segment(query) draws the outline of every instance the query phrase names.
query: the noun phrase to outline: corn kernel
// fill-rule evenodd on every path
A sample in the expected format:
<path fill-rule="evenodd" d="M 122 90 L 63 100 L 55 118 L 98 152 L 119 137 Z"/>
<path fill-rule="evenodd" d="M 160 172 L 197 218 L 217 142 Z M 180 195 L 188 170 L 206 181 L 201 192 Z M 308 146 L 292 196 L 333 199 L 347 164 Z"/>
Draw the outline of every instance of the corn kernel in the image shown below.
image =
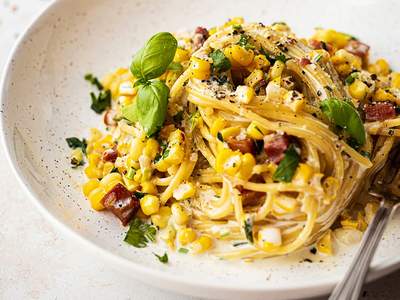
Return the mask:
<path fill-rule="evenodd" d="M 305 99 L 303 94 L 293 90 L 294 91 L 289 91 L 285 94 L 284 99 L 284 103 L 288 106 L 289 106 L 292 111 L 297 112 L 303 110 L 303 109 L 305 106 Z"/>
<path fill-rule="evenodd" d="M 396 88 L 400 89 L 400 73 L 396 72 L 393 72 L 391 75 L 391 86 L 392 88 Z"/>
<path fill-rule="evenodd" d="M 265 55 L 259 54 L 254 57 L 254 61 L 255 67 L 256 69 L 265 70 L 265 71 L 270 67 L 270 63 L 266 57 Z"/>
<path fill-rule="evenodd" d="M 145 148 L 143 153 L 149 157 L 151 159 L 149 160 L 154 160 L 159 150 L 159 145 L 156 139 L 150 138 L 151 139 L 147 140 Z"/>
<path fill-rule="evenodd" d="M 270 132 L 264 128 L 258 123 L 255 121 L 254 121 L 250 123 L 247 129 L 247 135 L 251 138 L 257 140 L 262 140 L 264 137 L 266 135 Z"/>
<path fill-rule="evenodd" d="M 253 155 L 249 153 L 245 153 L 247 154 L 242 155 L 241 162 L 241 166 L 239 174 L 238 173 L 240 179 L 247 180 L 252 176 L 253 169 L 256 164 L 256 163 L 255 159 Z"/>
<path fill-rule="evenodd" d="M 233 126 L 235 127 L 230 127 L 222 129 L 220 132 L 220 133 L 224 140 L 228 138 L 229 137 L 236 136 L 240 134 L 241 130 L 242 129 L 238 126 Z"/>
<path fill-rule="evenodd" d="M 89 136 L 88 141 L 90 143 L 92 143 L 98 140 L 102 137 L 102 135 L 101 131 L 96 128 L 92 128 L 91 127 Z"/>
<path fill-rule="evenodd" d="M 142 191 L 143 192 L 147 194 L 157 195 L 158 192 L 157 189 L 156 185 L 149 181 L 146 181 L 141 183 Z"/>
<path fill-rule="evenodd" d="M 337 48 L 342 48 L 346 46 L 351 37 L 349 35 L 342 33 L 336 31 L 331 29 L 317 29 L 313 37 L 314 39 L 328 43 L 332 45 Z"/>
<path fill-rule="evenodd" d="M 218 132 L 224 128 L 227 124 L 227 121 L 224 119 L 220 117 L 218 117 L 213 123 L 210 129 L 210 134 L 213 136 L 217 136 Z"/>
<path fill-rule="evenodd" d="M 89 178 L 101 178 L 102 176 L 102 170 L 98 168 L 97 168 L 94 166 L 90 165 L 84 169 L 85 175 Z"/>
<path fill-rule="evenodd" d="M 264 75 L 263 71 L 256 69 L 258 70 L 255 70 L 246 78 L 244 80 L 245 85 L 250 86 L 248 87 L 253 87 L 257 85 L 257 84 L 263 80 L 264 80 Z"/>
<path fill-rule="evenodd" d="M 111 172 L 114 168 L 114 164 L 111 162 L 105 162 L 103 166 L 103 177 L 111 173 Z"/>
<path fill-rule="evenodd" d="M 102 200 L 106 194 L 106 192 L 103 187 L 98 187 L 93 190 L 92 190 L 88 196 L 88 201 L 89 199 L 92 208 L 98 211 L 105 209 L 102 203 Z"/>
<path fill-rule="evenodd" d="M 175 53 L 174 62 L 179 62 L 188 61 L 190 59 L 190 55 L 189 51 L 186 50 L 181 48 L 177 48 L 176 52 Z"/>
<path fill-rule="evenodd" d="M 186 183 L 181 183 L 175 191 L 174 189 L 173 196 L 174 198 L 179 201 L 193 197 L 196 191 L 194 184 L 192 182 L 188 182 Z"/>
<path fill-rule="evenodd" d="M 209 78 L 211 74 L 211 64 L 207 61 L 200 59 L 196 57 L 192 57 L 191 60 L 191 76 L 194 78 L 201 80 L 205 80 Z"/>
<path fill-rule="evenodd" d="M 180 244 L 184 246 L 192 242 L 196 239 L 196 235 L 195 231 L 191 228 L 184 228 L 177 231 L 177 238 Z"/>
<path fill-rule="evenodd" d="M 390 67 L 388 63 L 385 59 L 378 59 L 375 63 L 368 66 L 368 70 L 371 74 L 372 73 L 379 75 L 386 76 L 388 75 L 390 71 Z"/>
<path fill-rule="evenodd" d="M 174 227 L 170 225 L 167 225 L 160 233 L 160 238 L 164 240 L 167 244 L 169 247 L 174 248 L 174 240 L 176 236 L 176 231 Z"/>
<path fill-rule="evenodd" d="M 84 184 L 83 184 L 82 188 L 83 194 L 87 197 L 95 188 L 99 187 L 100 184 L 98 179 L 91 179 Z"/>
<path fill-rule="evenodd" d="M 158 213 L 151 215 L 151 220 L 154 225 L 161 229 L 162 229 L 168 226 L 168 221 L 171 215 L 171 208 L 167 206 L 164 206 L 160 208 Z"/>
<path fill-rule="evenodd" d="M 300 163 L 297 169 L 293 179 L 292 182 L 297 185 L 307 185 L 312 176 L 313 176 L 314 172 L 313 168 L 311 166 L 304 163 Z"/>
<path fill-rule="evenodd" d="M 139 186 L 139 184 L 133 180 L 128 178 L 124 175 L 123 178 L 123 182 L 125 187 L 131 192 L 136 191 Z"/>
<path fill-rule="evenodd" d="M 102 157 L 100 153 L 96 152 L 95 152 L 88 154 L 88 159 L 89 165 L 96 166 L 97 166 L 100 161 L 101 161 L 101 157 Z"/>
<path fill-rule="evenodd" d="M 200 254 L 205 252 L 210 249 L 213 245 L 213 242 L 211 237 L 207 235 L 202 235 L 190 245 L 190 247 L 191 253 L 196 254 Z"/>
<path fill-rule="evenodd" d="M 250 65 L 253 61 L 254 57 L 254 52 L 250 49 L 248 50 L 244 48 L 239 45 L 232 45 L 229 52 L 232 59 L 240 65 L 245 67 Z"/>
<path fill-rule="evenodd" d="M 373 100 L 378 101 L 395 101 L 396 99 L 396 97 L 394 95 L 387 91 L 383 89 L 379 88 L 380 89 L 377 89 L 374 95 Z"/>
<path fill-rule="evenodd" d="M 133 160 L 137 161 L 142 154 L 142 152 L 146 144 L 146 141 L 144 136 L 143 136 L 133 139 L 133 140 L 130 147 L 129 156 L 132 157 Z"/>
<path fill-rule="evenodd" d="M 355 70 L 361 70 L 362 63 L 362 59 L 361 58 L 350 53 L 343 49 L 339 49 L 334 55 L 331 60 L 335 67 L 335 68 L 340 75 L 345 76 L 346 76 L 351 72 Z"/>
<path fill-rule="evenodd" d="M 83 153 L 81 148 L 77 148 L 73 150 L 71 154 L 71 164 L 74 166 L 80 166 L 82 164 L 83 160 Z"/>
<path fill-rule="evenodd" d="M 140 206 L 142 210 L 142 211 L 145 215 L 149 216 L 158 212 L 160 207 L 160 202 L 158 197 L 153 195 L 145 195 L 144 197 L 140 199 Z"/>
<path fill-rule="evenodd" d="M 251 102 L 255 95 L 255 92 L 253 87 L 246 86 L 241 85 L 236 88 L 236 96 L 240 103 L 241 102 L 247 104 Z"/>
<path fill-rule="evenodd" d="M 366 96 L 369 89 L 367 85 L 363 82 L 360 80 L 356 79 L 349 87 L 349 92 L 352 97 L 358 100 L 363 100 Z"/>
<path fill-rule="evenodd" d="M 244 22 L 244 18 L 242 17 L 234 17 L 232 18 L 231 18 L 225 23 L 223 27 L 225 27 L 225 28 L 230 26 L 243 24 Z"/>
<path fill-rule="evenodd" d="M 332 255 L 333 254 L 332 241 L 332 231 L 329 229 L 316 244 L 316 249 L 317 247 L 318 252 L 328 255 Z"/>
<path fill-rule="evenodd" d="M 282 74 L 284 69 L 285 69 L 285 63 L 279 60 L 276 60 L 274 64 L 270 70 L 270 74 L 269 74 L 271 79 L 273 80 L 278 78 L 281 77 Z"/>
<path fill-rule="evenodd" d="M 216 171 L 219 173 L 225 173 L 229 175 L 233 176 L 240 170 L 241 164 L 241 155 L 240 151 L 233 151 L 230 149 L 223 148 L 217 155 L 216 162 Z"/>
<path fill-rule="evenodd" d="M 111 182 L 120 182 L 122 181 L 122 177 L 121 174 L 115 172 L 107 175 L 100 180 L 100 185 L 104 187 L 108 186 Z"/>
<path fill-rule="evenodd" d="M 158 171 L 162 172 L 166 172 L 169 169 L 170 165 L 165 159 L 161 159 L 163 160 L 159 160 L 155 165 L 155 167 Z"/>
<path fill-rule="evenodd" d="M 189 220 L 189 216 L 188 214 L 180 204 L 176 203 L 174 203 L 173 205 L 172 203 L 171 209 L 172 215 L 176 224 L 179 225 L 185 225 L 187 224 Z"/>
<path fill-rule="evenodd" d="M 269 251 L 274 249 L 278 247 L 282 244 L 282 237 L 280 229 L 275 227 L 268 227 L 264 228 L 258 232 L 258 240 L 262 242 L 263 248 L 265 251 Z"/>

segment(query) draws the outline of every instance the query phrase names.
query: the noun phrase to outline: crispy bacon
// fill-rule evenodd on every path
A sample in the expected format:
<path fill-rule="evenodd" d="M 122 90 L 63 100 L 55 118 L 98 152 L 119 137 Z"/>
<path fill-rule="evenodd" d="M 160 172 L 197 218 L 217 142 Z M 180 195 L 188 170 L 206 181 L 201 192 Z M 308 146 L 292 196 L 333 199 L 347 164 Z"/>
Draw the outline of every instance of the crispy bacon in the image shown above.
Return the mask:
<path fill-rule="evenodd" d="M 240 192 L 242 197 L 242 201 L 244 205 L 256 205 L 259 201 L 265 194 L 266 193 L 244 189 L 243 186 L 237 186 L 237 187 Z M 265 182 L 262 176 L 260 175 L 253 175 L 251 179 L 249 181 L 257 183 L 261 183 Z"/>
<path fill-rule="evenodd" d="M 288 136 L 286 135 L 276 134 L 273 136 L 268 136 L 264 137 L 264 149 L 267 155 L 269 160 L 277 164 L 284 158 L 284 154 L 288 147 L 290 142 Z"/>
<path fill-rule="evenodd" d="M 118 156 L 118 153 L 116 149 L 114 148 L 110 149 L 108 149 L 104 151 L 102 156 L 102 160 L 106 162 L 115 162 Z"/>
<path fill-rule="evenodd" d="M 136 213 L 140 207 L 140 203 L 138 199 L 121 184 L 119 183 L 111 189 L 104 197 L 102 200 L 102 202 L 105 208 L 113 213 L 117 217 L 119 218 L 124 226 L 128 225 L 130 221 Z"/>
<path fill-rule="evenodd" d="M 196 50 L 200 48 L 208 38 L 209 37 L 209 33 L 207 29 L 203 27 L 197 27 L 195 30 L 192 40 L 193 42 L 193 46 L 194 50 Z"/>
<path fill-rule="evenodd" d="M 234 137 L 230 137 L 226 139 L 226 141 L 230 148 L 235 151 L 238 150 L 242 153 L 252 153 L 254 154 L 256 149 L 255 148 L 254 142 L 252 139 L 248 138 L 246 138 L 242 140 L 238 140 Z"/>
<path fill-rule="evenodd" d="M 362 58 L 363 59 L 367 58 L 369 50 L 370 47 L 367 45 L 363 43 L 356 40 L 352 40 L 343 48 L 347 51 L 353 54 Z"/>
<path fill-rule="evenodd" d="M 329 43 L 325 43 L 325 42 L 312 39 L 310 40 L 309 41 L 309 45 L 314 49 L 323 49 L 329 52 L 330 53 L 333 49 L 333 48 Z"/>
<path fill-rule="evenodd" d="M 307 65 L 311 64 L 311 61 L 307 58 L 301 58 L 300 61 L 300 66 L 305 67 Z"/>
<path fill-rule="evenodd" d="M 390 119 L 396 117 L 396 111 L 394 105 L 391 104 L 386 102 L 379 102 L 381 103 L 370 104 L 366 104 L 364 107 L 365 116 L 367 121 L 380 121 Z"/>

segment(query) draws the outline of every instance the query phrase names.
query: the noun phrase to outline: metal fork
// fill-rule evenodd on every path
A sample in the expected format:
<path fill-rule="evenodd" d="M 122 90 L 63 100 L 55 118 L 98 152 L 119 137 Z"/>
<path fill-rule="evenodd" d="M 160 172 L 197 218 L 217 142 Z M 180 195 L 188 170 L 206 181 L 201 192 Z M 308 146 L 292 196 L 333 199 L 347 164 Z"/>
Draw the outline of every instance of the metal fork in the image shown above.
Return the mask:
<path fill-rule="evenodd" d="M 383 234 L 386 226 L 393 214 L 399 206 L 400 196 L 400 145 L 397 145 L 391 150 L 385 163 L 373 179 L 369 192 L 369 194 L 381 199 L 380 206 L 364 235 L 359 249 L 351 265 L 342 281 L 336 286 L 328 300 L 356 300 L 358 299 L 367 274 L 369 269 L 370 263 Z"/>

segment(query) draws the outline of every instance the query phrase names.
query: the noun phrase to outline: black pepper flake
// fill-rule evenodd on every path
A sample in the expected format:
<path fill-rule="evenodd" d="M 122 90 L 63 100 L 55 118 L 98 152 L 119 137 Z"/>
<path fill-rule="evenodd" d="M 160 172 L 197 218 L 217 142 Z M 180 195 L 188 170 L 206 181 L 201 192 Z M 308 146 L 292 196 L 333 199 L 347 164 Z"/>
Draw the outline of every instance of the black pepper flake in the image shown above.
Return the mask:
<path fill-rule="evenodd" d="M 371 74 L 370 77 L 372 80 L 376 80 L 377 79 L 377 75 L 375 74 Z"/>
<path fill-rule="evenodd" d="M 393 136 L 394 134 L 394 130 L 393 129 L 389 129 L 388 134 L 389 136 Z"/>
<path fill-rule="evenodd" d="M 314 254 L 314 256 L 317 252 L 317 249 L 314 247 L 310 249 L 310 253 Z"/>
<path fill-rule="evenodd" d="M 301 71 L 301 72 L 304 76 L 306 74 L 304 70 Z"/>
<path fill-rule="evenodd" d="M 319 96 L 323 95 L 322 94 L 322 93 L 319 89 L 317 92 L 318 97 Z"/>
<path fill-rule="evenodd" d="M 331 92 L 334 90 L 329 86 L 325 86 L 325 89 Z"/>
<path fill-rule="evenodd" d="M 305 260 L 304 258 L 304 262 L 312 263 L 313 261 L 310 259 L 306 258 Z"/>

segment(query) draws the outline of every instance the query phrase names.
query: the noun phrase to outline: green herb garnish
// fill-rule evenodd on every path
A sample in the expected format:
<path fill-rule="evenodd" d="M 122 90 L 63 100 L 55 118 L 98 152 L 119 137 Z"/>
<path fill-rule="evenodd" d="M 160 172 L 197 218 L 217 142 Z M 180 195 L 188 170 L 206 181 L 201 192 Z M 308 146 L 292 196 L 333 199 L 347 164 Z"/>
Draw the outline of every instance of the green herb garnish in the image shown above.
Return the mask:
<path fill-rule="evenodd" d="M 251 218 L 247 218 L 244 223 L 244 230 L 246 237 L 249 242 L 253 243 L 253 222 Z"/>
<path fill-rule="evenodd" d="M 179 247 L 178 252 L 184 254 L 186 254 L 190 251 L 186 248 L 180 248 Z"/>
<path fill-rule="evenodd" d="M 214 70 L 215 70 L 218 72 L 223 72 L 227 71 L 231 68 L 231 64 L 229 60 L 224 54 L 222 50 L 218 49 L 217 49 L 210 54 L 211 59 L 212 57 L 213 62 L 212 66 Z"/>
<path fill-rule="evenodd" d="M 183 66 L 178 62 L 171 62 L 167 69 L 175 72 L 179 73 L 183 71 Z"/>
<path fill-rule="evenodd" d="M 276 56 L 275 60 L 278 60 L 283 62 L 284 63 L 288 60 L 284 54 L 278 54 L 280 55 Z"/>
<path fill-rule="evenodd" d="M 128 171 L 126 175 L 125 176 L 127 179 L 132 180 L 133 180 L 136 173 L 136 170 L 135 169 L 131 167 Z"/>
<path fill-rule="evenodd" d="M 191 132 L 196 128 L 199 123 L 201 119 L 201 115 L 200 115 L 199 111 L 197 111 L 193 113 L 189 116 L 189 128 Z"/>
<path fill-rule="evenodd" d="M 236 24 L 232 25 L 232 27 L 233 29 L 238 31 L 242 30 L 242 26 L 239 24 Z"/>
<path fill-rule="evenodd" d="M 300 157 L 295 148 L 293 144 L 291 144 L 284 154 L 284 158 L 282 160 L 279 164 L 278 167 L 273 176 L 273 180 L 283 182 L 291 182 L 292 179 L 298 166 L 300 159 Z"/>
<path fill-rule="evenodd" d="M 361 119 L 356 109 L 349 101 L 341 100 L 335 98 L 331 98 L 322 101 L 320 106 L 323 113 L 328 118 L 330 122 L 339 127 L 349 134 L 360 146 L 364 144 L 366 139 L 365 130 Z"/>
<path fill-rule="evenodd" d="M 237 247 L 248 244 L 248 242 L 237 242 L 232 244 L 233 247 Z"/>
<path fill-rule="evenodd" d="M 69 137 L 71 138 L 66 138 L 66 141 L 69 147 L 73 149 L 80 148 L 85 155 L 86 153 L 87 143 L 85 139 L 84 138 L 81 140 L 75 137 Z"/>
<path fill-rule="evenodd" d="M 89 73 L 84 76 L 84 79 L 91 83 L 93 85 L 97 87 L 99 91 L 103 90 L 103 86 L 100 82 L 97 77 L 96 77 L 92 74 Z"/>
<path fill-rule="evenodd" d="M 354 72 L 352 73 L 345 78 L 345 83 L 348 85 L 352 84 L 358 76 L 358 73 L 356 72 Z"/>
<path fill-rule="evenodd" d="M 143 198 L 143 197 L 147 194 L 142 192 L 136 191 L 135 190 L 134 195 L 138 200 L 139 200 Z"/>
<path fill-rule="evenodd" d="M 92 102 L 91 107 L 92 110 L 99 114 L 106 110 L 107 108 L 111 106 L 111 91 L 109 90 L 103 90 L 96 96 L 94 92 L 90 93 L 90 94 Z"/>
<path fill-rule="evenodd" d="M 146 247 L 149 242 L 153 242 L 155 241 L 156 229 L 155 227 L 149 224 L 145 223 L 139 219 L 138 218 L 134 218 L 130 223 L 130 227 L 124 239 L 125 242 L 133 246 L 138 248 L 142 248 Z"/>
<path fill-rule="evenodd" d="M 240 46 L 245 48 L 247 50 L 256 48 L 250 43 L 250 37 L 245 34 L 242 34 L 241 33 L 240 38 L 237 44 L 240 45 Z"/>
<path fill-rule="evenodd" d="M 168 257 L 167 253 L 163 253 L 165 254 L 162 256 L 159 255 L 155 253 L 153 253 L 158 259 L 161 263 L 166 264 L 168 263 Z"/>

